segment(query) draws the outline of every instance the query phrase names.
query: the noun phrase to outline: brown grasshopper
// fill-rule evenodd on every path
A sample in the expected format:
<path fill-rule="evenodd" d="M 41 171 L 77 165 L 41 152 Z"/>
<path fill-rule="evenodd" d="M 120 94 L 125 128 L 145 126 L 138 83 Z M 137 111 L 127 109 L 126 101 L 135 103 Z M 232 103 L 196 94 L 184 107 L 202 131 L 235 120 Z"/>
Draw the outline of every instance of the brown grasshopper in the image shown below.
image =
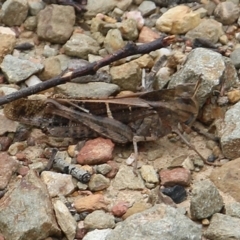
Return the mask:
<path fill-rule="evenodd" d="M 124 144 L 128 142 L 133 142 L 135 157 L 137 160 L 138 152 L 137 143 L 140 141 L 152 141 L 164 136 L 172 132 L 176 132 L 188 146 L 195 150 L 205 163 L 209 164 L 193 146 L 183 137 L 178 128 L 179 124 L 191 126 L 197 117 L 199 108 L 196 98 L 196 93 L 198 89 L 200 81 L 195 84 L 185 84 L 179 85 L 171 89 L 166 89 L 142 93 L 137 93 L 122 97 L 116 97 L 101 99 L 70 99 L 50 98 L 44 101 L 40 100 L 19 99 L 6 105 L 4 111 L 6 117 L 22 123 L 39 127 L 48 131 L 50 135 L 58 137 L 70 137 L 80 139 L 87 139 L 102 136 L 108 138 L 117 143 Z"/>

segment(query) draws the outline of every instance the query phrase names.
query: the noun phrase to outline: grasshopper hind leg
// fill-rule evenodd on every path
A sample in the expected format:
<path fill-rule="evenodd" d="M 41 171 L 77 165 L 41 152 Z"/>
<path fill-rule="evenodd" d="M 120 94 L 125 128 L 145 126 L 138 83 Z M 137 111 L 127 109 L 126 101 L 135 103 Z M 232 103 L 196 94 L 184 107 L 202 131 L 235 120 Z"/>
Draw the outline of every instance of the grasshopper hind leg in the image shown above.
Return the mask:
<path fill-rule="evenodd" d="M 138 142 L 154 141 L 158 139 L 161 135 L 161 128 L 162 130 L 161 124 L 162 126 L 161 121 L 157 113 L 153 112 L 153 114 L 149 116 L 144 118 L 142 122 L 138 125 L 137 130 L 133 138 L 134 156 L 134 160 L 133 171 L 136 176 L 137 174 L 138 154 Z"/>
<path fill-rule="evenodd" d="M 148 137 L 140 136 L 134 136 L 133 139 L 134 155 L 134 160 L 133 171 L 135 175 L 137 175 L 137 171 L 138 157 L 138 147 L 137 143 L 143 141 L 154 141 L 158 139 L 158 137 L 154 135 Z"/>

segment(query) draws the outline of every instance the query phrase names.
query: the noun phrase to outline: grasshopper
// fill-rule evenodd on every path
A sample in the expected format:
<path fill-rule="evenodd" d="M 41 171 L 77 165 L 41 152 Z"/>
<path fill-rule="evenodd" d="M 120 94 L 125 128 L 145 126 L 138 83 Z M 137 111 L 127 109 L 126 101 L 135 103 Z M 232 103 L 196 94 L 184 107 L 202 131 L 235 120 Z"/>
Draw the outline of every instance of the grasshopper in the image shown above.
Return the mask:
<path fill-rule="evenodd" d="M 4 109 L 5 116 L 11 119 L 26 124 L 39 127 L 47 131 L 50 135 L 58 137 L 70 137 L 82 140 L 100 136 L 111 139 L 115 143 L 125 144 L 129 142 L 133 142 L 135 158 L 137 161 L 138 153 L 137 143 L 141 141 L 153 141 L 166 135 L 172 132 L 176 132 L 190 148 L 192 148 L 203 159 L 205 163 L 210 164 L 202 156 L 182 135 L 179 130 L 179 124 L 191 126 L 196 119 L 199 109 L 198 103 L 196 97 L 196 93 L 200 84 L 200 80 L 196 83 L 181 84 L 171 89 L 165 89 L 141 93 L 136 93 L 122 97 L 112 97 L 100 99 L 75 99 L 49 98 L 46 100 L 40 100 L 20 99 L 7 104 Z"/>

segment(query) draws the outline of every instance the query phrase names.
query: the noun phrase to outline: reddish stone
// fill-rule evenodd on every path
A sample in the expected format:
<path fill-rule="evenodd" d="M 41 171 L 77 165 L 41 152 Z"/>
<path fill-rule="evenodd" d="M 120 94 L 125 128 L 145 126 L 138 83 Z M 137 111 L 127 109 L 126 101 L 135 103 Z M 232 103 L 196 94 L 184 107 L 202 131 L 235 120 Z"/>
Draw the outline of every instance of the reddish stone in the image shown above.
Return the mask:
<path fill-rule="evenodd" d="M 26 161 L 26 154 L 22 152 L 18 152 L 15 156 L 16 156 L 16 158 L 20 161 Z"/>
<path fill-rule="evenodd" d="M 13 173 L 17 170 L 18 166 L 18 162 L 13 158 L 10 156 L 5 152 L 1 152 L 0 155 L 0 190 L 5 188 L 8 184 L 11 178 Z"/>
<path fill-rule="evenodd" d="M 151 42 L 159 38 L 160 36 L 159 34 L 155 32 L 151 29 L 148 27 L 144 26 L 141 30 L 139 35 L 138 42 L 145 43 Z"/>
<path fill-rule="evenodd" d="M 75 239 L 83 239 L 83 238 L 86 234 L 87 233 L 87 229 L 85 228 L 84 227 L 84 223 L 83 221 L 79 221 L 77 227 L 76 232 Z"/>
<path fill-rule="evenodd" d="M 160 175 L 161 183 L 162 185 L 167 186 L 173 186 L 178 184 L 180 185 L 187 186 L 190 184 L 191 176 L 191 172 L 188 170 L 184 168 L 175 168 L 171 170 L 161 170 L 159 174 Z"/>
<path fill-rule="evenodd" d="M 1 234 L 0 235 L 0 240 L 5 240 L 4 236 Z"/>
<path fill-rule="evenodd" d="M 6 151 L 12 143 L 12 138 L 4 136 L 2 136 L 1 138 L 0 136 L 0 141 L 1 151 Z"/>
<path fill-rule="evenodd" d="M 29 170 L 30 169 L 26 166 L 22 166 L 17 170 L 19 171 L 17 171 L 19 175 L 23 176 L 27 175 L 27 174 Z"/>
<path fill-rule="evenodd" d="M 112 170 L 108 173 L 106 175 L 107 178 L 114 178 L 116 175 L 119 169 L 119 167 L 115 161 L 109 161 L 106 163 L 112 167 Z"/>
<path fill-rule="evenodd" d="M 129 207 L 129 204 L 126 202 L 119 202 L 119 203 L 113 206 L 111 211 L 114 216 L 118 217 L 122 217 L 127 211 Z"/>
<path fill-rule="evenodd" d="M 109 139 L 99 138 L 98 138 L 91 140 L 87 141 L 83 148 L 82 148 L 78 154 L 77 159 L 78 163 L 82 165 L 88 164 L 89 165 L 93 165 L 98 164 L 105 163 L 113 158 L 112 156 L 112 152 L 114 147 L 114 143 Z"/>

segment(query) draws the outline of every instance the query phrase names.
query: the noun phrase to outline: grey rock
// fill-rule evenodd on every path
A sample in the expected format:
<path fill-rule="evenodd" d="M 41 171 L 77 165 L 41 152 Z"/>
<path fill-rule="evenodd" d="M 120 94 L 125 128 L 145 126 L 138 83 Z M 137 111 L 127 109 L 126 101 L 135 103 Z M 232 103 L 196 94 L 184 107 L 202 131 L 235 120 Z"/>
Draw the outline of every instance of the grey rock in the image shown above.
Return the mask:
<path fill-rule="evenodd" d="M 87 3 L 87 7 L 86 5 L 87 12 L 83 15 L 88 18 L 90 17 L 94 17 L 99 13 L 105 14 L 113 10 L 116 5 L 117 1 L 113 0 L 108 1 L 102 0 L 88 0 Z"/>
<path fill-rule="evenodd" d="M 137 21 L 134 19 L 128 18 L 130 19 L 123 20 L 120 27 L 119 28 L 124 39 L 133 41 L 137 39 L 138 37 Z"/>
<path fill-rule="evenodd" d="M 90 54 L 97 54 L 100 49 L 98 42 L 91 37 L 87 35 L 79 33 L 74 33 L 71 37 L 66 43 L 63 47 L 65 54 L 70 56 L 77 57 L 85 59 L 87 59 L 89 53 Z"/>
<path fill-rule="evenodd" d="M 135 214 L 129 217 L 123 222 L 119 223 L 113 231 L 108 235 L 107 234 L 106 240 L 114 240 L 123 239 L 140 240 L 146 239 L 157 240 L 161 239 L 168 240 L 201 240 L 201 226 L 193 222 L 188 218 L 180 213 L 175 208 L 168 206 L 164 204 L 158 204 L 153 207 L 140 213 Z"/>
<path fill-rule="evenodd" d="M 120 1 L 116 1 L 116 7 L 124 11 L 127 11 L 131 4 L 132 4 L 133 0 L 124 0 Z"/>
<path fill-rule="evenodd" d="M 225 205 L 225 209 L 226 215 L 229 215 L 233 217 L 237 217 L 240 218 L 240 203 L 238 202 L 232 202 L 234 203 L 230 203 Z"/>
<path fill-rule="evenodd" d="M 138 64 L 133 62 L 128 62 L 130 63 L 126 63 L 119 66 L 115 66 L 110 69 L 110 73 L 112 77 L 112 83 L 117 84 L 120 88 L 121 90 L 125 90 L 136 91 L 141 82 L 141 70 Z"/>
<path fill-rule="evenodd" d="M 217 187 L 217 188 L 223 192 L 228 194 L 234 198 L 237 202 L 240 202 L 240 185 L 238 184 L 240 180 L 240 176 L 239 172 L 240 166 L 240 158 L 238 158 L 224 164 L 224 165 L 218 168 L 213 169 L 212 174 L 211 172 L 210 178 L 214 183 Z"/>
<path fill-rule="evenodd" d="M 220 140 L 221 145 L 224 156 L 228 158 L 233 159 L 239 157 L 240 151 L 239 147 L 240 137 L 240 123 L 239 119 L 240 109 L 240 102 L 238 102 L 229 109 L 225 114 L 223 126 L 221 126 L 221 129 L 218 129 L 219 135 L 221 137 Z"/>
<path fill-rule="evenodd" d="M 196 183 L 193 185 L 192 196 L 190 200 L 190 209 L 192 217 L 196 219 L 202 219 L 207 218 L 211 216 L 215 213 L 219 213 L 223 206 L 223 200 L 217 189 L 213 183 L 209 180 L 208 179 L 206 180 L 200 181 Z"/>
<path fill-rule="evenodd" d="M 93 239 L 101 240 L 105 240 L 107 235 L 112 232 L 112 229 L 102 229 L 100 230 L 96 229 L 94 230 L 89 232 L 84 236 L 82 240 L 95 240 Z"/>
<path fill-rule="evenodd" d="M 158 183 L 159 181 L 158 176 L 152 165 L 143 165 L 140 170 L 141 175 L 144 180 L 148 183 Z"/>
<path fill-rule="evenodd" d="M 197 98 L 200 106 L 202 106 L 214 88 L 215 88 L 220 84 L 220 80 L 224 81 L 226 89 L 228 89 L 232 86 L 239 81 L 238 79 L 236 70 L 234 66 L 228 58 L 224 57 L 220 54 L 210 50 L 202 48 L 195 49 L 189 54 L 184 66 L 170 78 L 169 88 L 173 87 L 179 84 L 190 82 L 195 82 L 199 79 L 199 75 L 202 74 L 202 80 L 201 85 L 197 93 Z M 211 69 L 211 71 L 208 70 Z"/>
<path fill-rule="evenodd" d="M 14 26 L 21 25 L 27 17 L 29 7 L 28 6 L 28 1 L 26 0 L 8 0 L 3 3 L 1 10 L 1 18 L 2 22 L 8 26 Z"/>
<path fill-rule="evenodd" d="M 39 63 L 35 63 L 28 60 L 23 60 L 18 58 L 11 55 L 6 55 L 3 60 L 2 64 L 1 65 L 1 69 L 6 76 L 9 82 L 12 83 L 16 83 L 26 79 L 32 75 L 39 72 L 43 69 L 43 65 Z"/>
<path fill-rule="evenodd" d="M 88 186 L 87 184 L 80 183 L 82 182 L 77 182 L 77 188 L 80 190 L 85 190 L 89 187 Z"/>
<path fill-rule="evenodd" d="M 89 182 L 88 186 L 91 191 L 98 191 L 108 188 L 110 184 L 110 180 L 102 175 L 100 174 L 93 174 Z"/>
<path fill-rule="evenodd" d="M 203 7 L 201 7 L 197 9 L 196 12 L 199 13 L 199 14 L 201 18 L 205 18 L 206 17 L 208 12 L 206 11 L 208 10 Z"/>
<path fill-rule="evenodd" d="M 203 235 L 208 239 L 211 240 L 239 240 L 240 238 L 240 232 L 239 228 L 240 224 L 240 219 L 226 215 L 218 213 L 215 213 L 211 219 L 209 227 Z"/>
<path fill-rule="evenodd" d="M 84 220 L 84 227 L 88 229 L 101 229 L 114 228 L 115 226 L 114 216 L 108 213 L 106 213 L 102 210 L 97 210 L 87 215 L 87 216 Z"/>
<path fill-rule="evenodd" d="M 102 82 L 95 82 L 91 83 L 82 84 L 74 83 L 67 83 L 56 87 L 56 91 L 65 95 L 75 98 L 97 98 L 106 97 L 111 95 L 119 91 L 119 87 L 115 84 L 111 84 Z"/>
<path fill-rule="evenodd" d="M 103 175 L 105 175 L 111 171 L 112 169 L 112 167 L 108 164 L 99 164 L 101 165 L 97 165 L 97 172 Z"/>
<path fill-rule="evenodd" d="M 74 78 L 72 81 L 72 82 L 77 83 L 83 83 L 98 82 L 102 83 L 100 82 L 110 83 L 112 81 L 112 77 L 108 72 L 99 70 L 96 74 L 92 75 L 88 75 L 80 77 Z M 113 84 L 108 85 L 106 92 L 112 88 L 111 93 L 107 93 L 111 95 L 112 94 L 119 91 L 120 90 L 118 86 Z M 114 89 L 113 85 L 115 85 L 115 91 Z M 105 89 L 101 89 L 102 92 Z M 90 94 L 92 93 L 87 93 Z M 113 86 L 111 87 L 109 86 Z M 108 88 L 110 87 L 110 89 Z M 105 96 L 106 98 L 106 95 Z"/>
<path fill-rule="evenodd" d="M 0 166 L 1 164 L 0 173 L 0 190 L 2 190 L 6 188 L 13 174 L 17 169 L 19 165 L 17 161 L 10 156 L 5 152 L 1 152 L 0 155 Z"/>
<path fill-rule="evenodd" d="M 213 19 L 204 19 L 198 26 L 191 30 L 187 32 L 186 37 L 192 39 L 199 38 L 203 38 L 215 44 L 216 43 L 217 43 L 219 39 L 224 33 L 222 28 L 222 24 Z"/>
<path fill-rule="evenodd" d="M 17 240 L 26 239 L 30 239 L 39 240 L 44 239 L 50 236 L 54 236 L 59 237 L 61 233 L 57 225 L 54 214 L 52 204 L 45 185 L 39 178 L 34 171 L 30 170 L 26 176 L 19 180 L 15 182 L 9 190 L 0 201 L 0 231 L 5 237 L 5 239 Z"/>
<path fill-rule="evenodd" d="M 238 19 L 240 14 L 240 10 L 239 6 L 230 1 L 225 1 L 227 2 L 220 2 L 217 6 L 214 12 L 215 19 L 220 22 L 226 25 L 228 25 L 232 24 Z"/>
<path fill-rule="evenodd" d="M 28 30 L 32 31 L 36 29 L 37 25 L 37 17 L 35 16 L 31 16 L 27 18 L 24 23 L 24 27 L 27 31 Z"/>
<path fill-rule="evenodd" d="M 32 16 L 36 16 L 39 12 L 40 10 L 44 9 L 45 5 L 46 6 L 44 2 L 43 1 L 35 0 L 30 0 L 30 1 L 28 0 L 29 10 L 29 11 Z"/>
<path fill-rule="evenodd" d="M 138 10 L 143 14 L 141 15 L 145 17 L 155 12 L 156 8 L 156 6 L 154 2 L 152 1 L 144 1 L 139 5 Z"/>
<path fill-rule="evenodd" d="M 41 175 L 41 177 L 42 181 L 46 184 L 49 194 L 52 197 L 61 196 L 61 195 L 65 196 L 68 195 L 74 191 L 75 187 L 73 183 L 72 176 L 70 175 L 64 174 L 48 171 L 43 171 Z"/>
<path fill-rule="evenodd" d="M 47 58 L 55 56 L 58 54 L 58 50 L 55 48 L 51 47 L 47 45 L 44 46 L 43 56 L 47 57 Z"/>
<path fill-rule="evenodd" d="M 113 182 L 112 186 L 116 189 L 118 190 L 129 189 L 136 190 L 140 190 L 144 189 L 144 183 L 142 179 L 139 175 L 137 177 L 133 172 L 133 171 L 132 167 L 127 167 L 129 166 L 122 165 L 119 170 L 114 179 Z"/>
<path fill-rule="evenodd" d="M 105 38 L 104 43 L 104 47 L 108 52 L 110 54 L 122 48 L 125 44 L 122 38 L 122 37 L 121 33 L 119 29 L 112 29 L 110 30 L 109 30 Z"/>
<path fill-rule="evenodd" d="M 53 4 L 47 6 L 37 14 L 38 17 L 37 34 L 41 39 L 48 41 L 52 43 L 58 43 L 62 44 L 66 42 L 70 37 L 73 31 L 73 27 L 75 22 L 75 12 L 73 7 L 71 6 L 64 6 Z"/>
<path fill-rule="evenodd" d="M 236 68 L 239 69 L 240 67 L 240 48 L 235 49 L 230 55 L 230 58 Z"/>
<path fill-rule="evenodd" d="M 53 203 L 54 210 L 56 215 L 57 222 L 61 229 L 64 233 L 66 236 L 68 240 L 74 240 L 76 233 L 77 223 L 64 203 L 60 200 L 54 200 Z"/>

